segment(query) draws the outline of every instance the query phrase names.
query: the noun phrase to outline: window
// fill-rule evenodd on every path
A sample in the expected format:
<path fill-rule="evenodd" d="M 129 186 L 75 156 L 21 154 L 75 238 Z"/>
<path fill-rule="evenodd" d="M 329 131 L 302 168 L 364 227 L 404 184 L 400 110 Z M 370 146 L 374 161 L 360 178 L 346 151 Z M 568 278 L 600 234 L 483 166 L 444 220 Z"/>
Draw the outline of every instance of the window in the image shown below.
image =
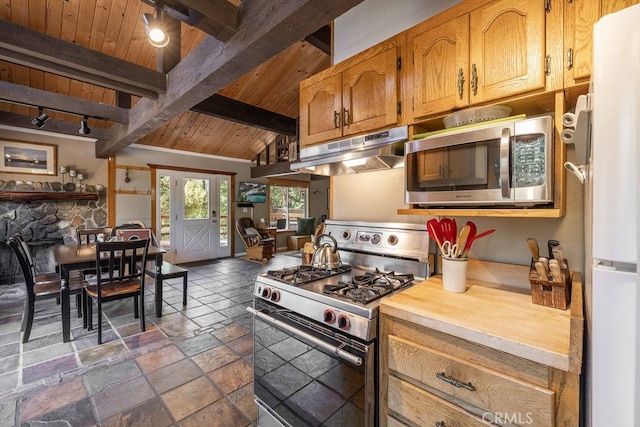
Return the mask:
<path fill-rule="evenodd" d="M 286 223 L 285 229 L 297 229 L 297 219 L 307 217 L 308 215 L 308 183 L 301 181 L 274 179 L 269 179 L 269 218 L 270 226 L 276 227 L 279 220 L 285 219 Z"/>

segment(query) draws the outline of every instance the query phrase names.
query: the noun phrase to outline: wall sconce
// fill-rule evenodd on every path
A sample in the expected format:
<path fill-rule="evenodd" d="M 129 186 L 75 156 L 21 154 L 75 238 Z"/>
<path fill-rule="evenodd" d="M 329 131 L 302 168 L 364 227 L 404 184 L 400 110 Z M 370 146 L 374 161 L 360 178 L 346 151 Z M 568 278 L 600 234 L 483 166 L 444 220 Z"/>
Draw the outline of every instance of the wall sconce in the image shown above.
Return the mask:
<path fill-rule="evenodd" d="M 38 107 L 38 117 L 35 117 L 35 116 L 31 118 L 31 123 L 37 127 L 41 129 L 44 125 L 50 118 L 47 114 L 43 112 L 43 108 L 42 107 Z"/>
<path fill-rule="evenodd" d="M 145 31 L 149 41 L 152 46 L 159 48 L 167 46 L 170 40 L 170 37 L 162 27 L 162 11 L 160 7 L 156 7 L 156 14 L 155 18 L 151 13 L 145 13 L 141 16 L 145 25 Z"/>
<path fill-rule="evenodd" d="M 88 126 L 88 117 L 86 116 L 84 116 L 80 123 L 79 134 L 83 135 L 87 135 L 91 133 L 91 131 L 89 127 Z"/>

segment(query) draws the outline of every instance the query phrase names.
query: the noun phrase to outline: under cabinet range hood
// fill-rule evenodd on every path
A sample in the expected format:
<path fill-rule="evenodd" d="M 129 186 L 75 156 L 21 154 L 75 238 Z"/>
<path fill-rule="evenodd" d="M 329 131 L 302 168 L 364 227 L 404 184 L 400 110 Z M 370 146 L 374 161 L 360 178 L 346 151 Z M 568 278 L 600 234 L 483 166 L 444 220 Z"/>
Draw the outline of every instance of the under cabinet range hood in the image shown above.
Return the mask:
<path fill-rule="evenodd" d="M 403 126 L 387 130 L 300 149 L 300 161 L 291 164 L 291 169 L 297 169 L 299 173 L 305 173 L 330 176 L 367 172 L 395 168 L 404 166 L 404 143 L 408 138 L 408 126 Z"/>

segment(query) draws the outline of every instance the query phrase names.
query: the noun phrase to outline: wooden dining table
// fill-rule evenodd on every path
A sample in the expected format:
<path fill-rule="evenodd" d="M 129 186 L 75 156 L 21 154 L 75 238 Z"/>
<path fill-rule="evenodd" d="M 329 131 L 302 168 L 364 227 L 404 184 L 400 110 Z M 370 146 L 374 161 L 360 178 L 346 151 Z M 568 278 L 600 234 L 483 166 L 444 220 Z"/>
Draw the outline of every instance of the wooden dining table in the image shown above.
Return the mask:
<path fill-rule="evenodd" d="M 95 268 L 96 262 L 96 248 L 95 244 L 66 244 L 64 245 L 54 245 L 52 248 L 54 261 L 59 268 L 60 277 L 62 280 L 61 294 L 63 342 L 70 342 L 70 296 L 68 284 L 71 271 Z M 150 245 L 148 248 L 148 258 L 155 258 L 156 275 L 155 284 L 155 307 L 156 317 L 162 317 L 162 295 L 163 281 L 161 271 L 165 249 Z"/>

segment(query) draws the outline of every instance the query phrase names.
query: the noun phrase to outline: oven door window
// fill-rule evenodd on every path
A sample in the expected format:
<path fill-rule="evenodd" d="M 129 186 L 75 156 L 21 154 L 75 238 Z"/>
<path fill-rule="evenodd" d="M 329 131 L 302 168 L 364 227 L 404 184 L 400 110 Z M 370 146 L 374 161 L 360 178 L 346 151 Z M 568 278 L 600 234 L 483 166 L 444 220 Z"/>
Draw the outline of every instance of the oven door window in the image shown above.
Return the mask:
<path fill-rule="evenodd" d="M 269 315 L 304 332 L 321 338 L 329 344 L 337 346 L 362 359 L 364 363 L 359 367 L 332 354 L 289 331 L 285 331 L 256 317 L 254 319 L 254 393 L 258 399 L 281 419 L 292 426 L 319 425 L 343 425 L 358 426 L 373 425 L 371 421 L 375 415 L 375 375 L 372 358 L 375 350 L 373 344 L 365 345 L 358 344 L 345 346 L 343 341 L 329 337 L 321 331 L 322 326 L 305 319 L 298 320 L 272 312 Z M 266 312 L 264 304 L 261 309 Z"/>
<path fill-rule="evenodd" d="M 499 139 L 488 140 L 455 145 L 439 148 L 429 149 L 409 154 L 408 159 L 410 177 L 407 181 L 408 191 L 452 191 L 465 190 L 496 189 L 500 188 L 500 164 Z"/>

